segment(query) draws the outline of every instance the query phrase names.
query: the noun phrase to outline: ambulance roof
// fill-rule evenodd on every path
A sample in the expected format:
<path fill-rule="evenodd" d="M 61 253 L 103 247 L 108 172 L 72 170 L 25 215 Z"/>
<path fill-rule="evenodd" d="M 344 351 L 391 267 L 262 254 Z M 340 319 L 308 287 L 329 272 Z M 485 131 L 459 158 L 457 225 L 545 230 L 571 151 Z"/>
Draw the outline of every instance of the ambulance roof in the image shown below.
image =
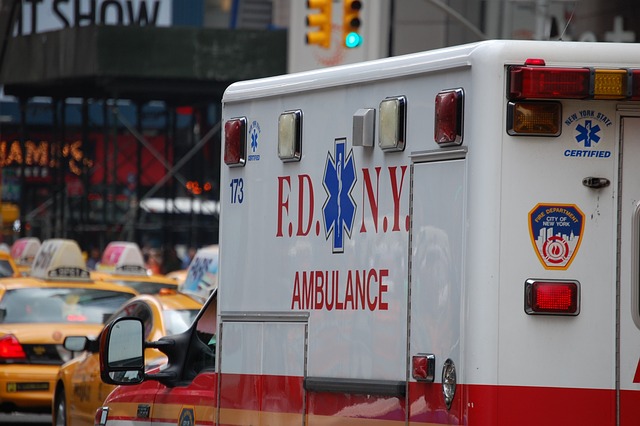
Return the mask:
<path fill-rule="evenodd" d="M 180 285 L 179 290 L 184 293 L 190 294 L 205 298 L 217 289 L 218 283 L 217 275 L 218 271 L 218 262 L 219 250 L 217 245 L 211 245 L 199 249 L 190 264 L 187 271 L 187 276 L 184 282 Z"/>
<path fill-rule="evenodd" d="M 115 274 L 130 275 L 139 275 L 144 276 L 148 275 L 142 253 L 138 245 L 134 242 L 120 241 L 115 241 L 108 244 L 103 253 L 101 260 L 96 269 L 101 272 L 106 272 Z"/>
<path fill-rule="evenodd" d="M 31 277 L 48 280 L 65 281 L 86 281 L 90 280 L 90 275 L 87 269 L 79 246 L 76 241 L 65 239 L 50 239 L 44 241 L 36 254 L 31 267 Z"/>
<path fill-rule="evenodd" d="M 10 253 L 12 257 L 18 265 L 31 265 L 37 252 L 41 246 L 41 242 L 38 238 L 34 237 L 25 237 L 17 240 L 12 244 Z"/>
<path fill-rule="evenodd" d="M 475 64 L 489 64 L 502 67 L 506 62 L 523 63 L 528 58 L 541 58 L 546 60 L 547 64 L 566 65 L 584 64 L 588 63 L 592 66 L 616 64 L 620 68 L 637 66 L 634 62 L 637 57 L 637 46 L 632 43 L 592 43 L 561 41 L 516 40 L 487 40 L 460 45 L 331 67 L 236 82 L 230 85 L 223 94 L 222 104 L 241 101 L 254 101 L 258 98 L 278 97 L 344 86 L 349 86 L 405 76 L 456 69 L 468 68 Z"/>

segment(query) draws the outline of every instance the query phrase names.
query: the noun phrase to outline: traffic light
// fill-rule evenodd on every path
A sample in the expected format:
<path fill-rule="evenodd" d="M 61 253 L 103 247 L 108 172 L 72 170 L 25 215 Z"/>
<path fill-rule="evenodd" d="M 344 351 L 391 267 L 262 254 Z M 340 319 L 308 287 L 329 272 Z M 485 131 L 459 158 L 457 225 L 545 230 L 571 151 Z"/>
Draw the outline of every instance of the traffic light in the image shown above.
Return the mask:
<path fill-rule="evenodd" d="M 343 42 L 345 47 L 350 48 L 359 47 L 362 43 L 362 37 L 359 31 L 360 31 L 361 22 L 360 13 L 362 6 L 362 1 L 358 0 L 343 0 Z"/>
<path fill-rule="evenodd" d="M 317 9 L 317 12 L 308 14 L 306 18 L 306 23 L 307 27 L 317 27 L 317 30 L 308 31 L 306 35 L 306 44 L 315 44 L 325 48 L 329 48 L 331 40 L 332 14 L 332 0 L 307 0 L 307 9 Z"/>

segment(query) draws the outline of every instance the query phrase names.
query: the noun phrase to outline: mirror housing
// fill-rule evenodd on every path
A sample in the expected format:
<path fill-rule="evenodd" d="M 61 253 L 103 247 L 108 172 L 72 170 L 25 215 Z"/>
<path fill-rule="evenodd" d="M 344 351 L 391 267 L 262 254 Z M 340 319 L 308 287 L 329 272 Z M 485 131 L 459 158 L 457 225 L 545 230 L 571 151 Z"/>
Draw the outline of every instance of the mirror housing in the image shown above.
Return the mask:
<path fill-rule="evenodd" d="M 72 352 L 79 352 L 87 350 L 87 348 L 89 341 L 88 337 L 82 336 L 68 336 L 64 339 L 63 346 L 64 348 Z"/>
<path fill-rule="evenodd" d="M 144 359 L 144 331 L 142 319 L 132 317 L 121 317 L 106 325 L 101 335 L 100 366 L 102 381 L 109 384 L 134 384 L 141 383 L 144 379 L 145 364 Z"/>

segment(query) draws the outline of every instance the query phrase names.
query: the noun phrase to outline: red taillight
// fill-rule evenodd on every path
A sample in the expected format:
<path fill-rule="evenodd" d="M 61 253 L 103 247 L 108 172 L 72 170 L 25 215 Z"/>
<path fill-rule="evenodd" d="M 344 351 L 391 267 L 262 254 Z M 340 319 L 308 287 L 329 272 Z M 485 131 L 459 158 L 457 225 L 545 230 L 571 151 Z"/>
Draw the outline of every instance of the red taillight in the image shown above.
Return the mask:
<path fill-rule="evenodd" d="M 634 100 L 640 100 L 640 70 L 634 70 L 630 73 L 632 74 L 631 93 L 631 99 Z"/>
<path fill-rule="evenodd" d="M 588 98 L 591 94 L 590 85 L 592 71 L 588 68 L 549 68 L 537 66 L 531 67 L 514 66 L 510 68 L 510 79 L 509 98 L 513 100 L 520 99 L 581 99 Z"/>
<path fill-rule="evenodd" d="M 439 145 L 444 145 L 461 144 L 463 136 L 462 134 L 463 128 L 463 111 L 464 93 L 462 89 L 456 89 L 439 92 L 436 96 L 435 101 L 434 139 Z"/>
<path fill-rule="evenodd" d="M 246 142 L 246 118 L 241 117 L 228 120 L 225 124 L 224 157 L 224 163 L 231 167 L 244 166 L 245 162 Z"/>
<path fill-rule="evenodd" d="M 553 281 L 527 280 L 525 284 L 525 313 L 530 314 L 572 315 L 579 315 L 579 283 L 576 281 Z"/>
<path fill-rule="evenodd" d="M 0 339 L 0 359 L 5 360 L 10 359 L 15 360 L 22 359 L 26 359 L 26 355 L 24 351 L 22 346 L 14 335 L 6 335 Z"/>

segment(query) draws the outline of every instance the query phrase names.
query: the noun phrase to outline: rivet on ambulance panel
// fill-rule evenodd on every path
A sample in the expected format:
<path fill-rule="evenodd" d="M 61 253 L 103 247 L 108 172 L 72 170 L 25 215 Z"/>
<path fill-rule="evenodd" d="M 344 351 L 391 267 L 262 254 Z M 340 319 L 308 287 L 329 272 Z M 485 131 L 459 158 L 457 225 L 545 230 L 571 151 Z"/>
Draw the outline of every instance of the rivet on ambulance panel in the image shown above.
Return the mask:
<path fill-rule="evenodd" d="M 278 157 L 284 162 L 300 161 L 301 157 L 302 129 L 302 110 L 293 110 L 291 111 L 286 111 L 280 115 L 278 122 Z"/>
<path fill-rule="evenodd" d="M 419 353 L 419 354 L 412 356 L 412 376 L 415 380 L 423 382 L 434 382 L 435 376 L 435 355 L 431 354 Z"/>
<path fill-rule="evenodd" d="M 373 147 L 375 138 L 375 108 L 358 109 L 353 116 L 353 146 Z"/>
<path fill-rule="evenodd" d="M 245 165 L 246 157 L 246 125 L 247 121 L 245 117 L 238 117 L 226 121 L 224 129 L 225 130 L 224 149 L 224 162 L 230 167 L 239 167 Z"/>
<path fill-rule="evenodd" d="M 379 130 L 380 128 L 379 145 L 383 151 L 400 151 L 404 150 L 405 144 L 406 122 L 406 98 L 402 96 L 393 97 L 387 98 L 381 102 L 379 107 L 380 117 Z"/>

